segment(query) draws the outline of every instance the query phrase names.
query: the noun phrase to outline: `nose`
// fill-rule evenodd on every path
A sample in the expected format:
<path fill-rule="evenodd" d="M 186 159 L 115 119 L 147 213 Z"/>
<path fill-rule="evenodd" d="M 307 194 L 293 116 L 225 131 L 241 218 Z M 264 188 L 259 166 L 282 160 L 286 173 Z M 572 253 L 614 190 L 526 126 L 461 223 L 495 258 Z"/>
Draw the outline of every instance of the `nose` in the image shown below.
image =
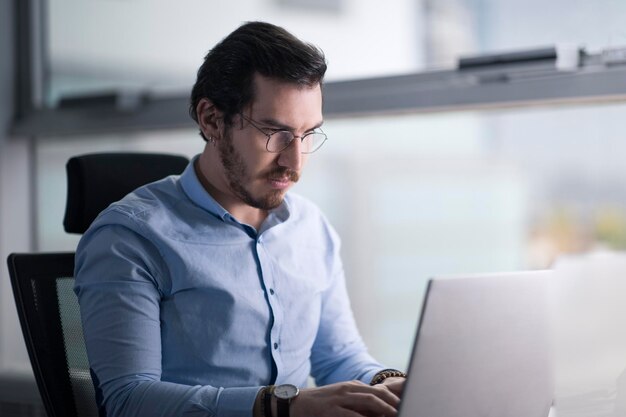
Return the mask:
<path fill-rule="evenodd" d="M 278 165 L 292 170 L 299 173 L 302 163 L 303 156 L 302 158 L 301 147 L 302 145 L 300 137 L 296 137 L 289 145 L 289 146 L 280 152 L 278 159 Z"/>

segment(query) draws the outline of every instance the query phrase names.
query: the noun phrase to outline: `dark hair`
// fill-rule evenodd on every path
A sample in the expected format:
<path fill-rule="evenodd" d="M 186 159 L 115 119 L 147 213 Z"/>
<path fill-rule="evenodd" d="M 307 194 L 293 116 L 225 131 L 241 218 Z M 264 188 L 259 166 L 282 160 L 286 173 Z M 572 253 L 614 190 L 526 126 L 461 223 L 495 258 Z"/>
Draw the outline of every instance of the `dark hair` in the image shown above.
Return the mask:
<path fill-rule="evenodd" d="M 196 109 L 200 99 L 207 98 L 224 114 L 224 120 L 227 125 L 231 125 L 233 116 L 241 112 L 245 106 L 252 102 L 254 98 L 253 78 L 255 73 L 271 78 L 303 86 L 313 86 L 322 82 L 327 66 L 323 52 L 313 45 L 301 41 L 283 28 L 264 22 L 248 22 L 239 27 L 209 51 L 197 73 L 197 79 L 192 89 L 189 114 L 198 123 Z"/>

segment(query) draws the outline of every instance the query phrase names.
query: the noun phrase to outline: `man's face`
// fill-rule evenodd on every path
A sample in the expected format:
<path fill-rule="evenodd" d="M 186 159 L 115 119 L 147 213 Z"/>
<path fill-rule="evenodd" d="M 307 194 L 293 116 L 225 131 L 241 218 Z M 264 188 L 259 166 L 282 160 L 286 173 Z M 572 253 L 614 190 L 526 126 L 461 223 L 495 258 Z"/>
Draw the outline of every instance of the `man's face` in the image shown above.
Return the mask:
<path fill-rule="evenodd" d="M 249 206 L 269 211 L 281 204 L 285 194 L 299 178 L 307 156 L 301 153 L 301 141 L 297 137 L 286 149 L 279 153 L 271 153 L 266 150 L 267 137 L 248 122 L 238 115 L 233 118 L 233 123 L 224 133 L 223 140 L 219 141 L 217 149 L 223 168 L 223 173 L 230 192 L 231 196 Z M 322 96 L 320 86 L 304 87 L 282 82 L 256 75 L 254 80 L 255 86 L 255 100 L 243 113 L 265 132 L 270 133 L 278 129 L 291 131 L 295 135 L 299 137 L 320 126 L 322 122 Z"/>

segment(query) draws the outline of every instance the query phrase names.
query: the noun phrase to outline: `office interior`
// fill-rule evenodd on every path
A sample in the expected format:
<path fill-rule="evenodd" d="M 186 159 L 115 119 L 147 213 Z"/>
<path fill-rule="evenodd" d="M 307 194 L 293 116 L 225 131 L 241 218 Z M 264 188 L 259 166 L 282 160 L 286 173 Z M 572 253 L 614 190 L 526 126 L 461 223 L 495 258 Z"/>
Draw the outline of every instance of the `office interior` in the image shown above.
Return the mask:
<path fill-rule="evenodd" d="M 65 163 L 73 155 L 107 151 L 166 152 L 193 157 L 204 145 L 187 113 L 187 97 L 198 67 L 209 48 L 244 21 L 268 20 L 323 48 L 329 65 L 325 87 L 325 130 L 330 140 L 312 157 L 296 190 L 320 205 L 341 236 L 348 288 L 359 328 L 372 354 L 391 367 L 406 370 L 427 281 L 431 276 L 549 268 L 560 255 L 626 250 L 626 175 L 623 119 L 626 115 L 626 3 L 618 0 L 387 0 L 382 8 L 375 0 L 242 0 L 238 2 L 109 0 L 1 0 L 0 11 L 0 260 L 0 404 L 17 403 L 15 416 L 43 415 L 16 313 L 5 261 L 11 252 L 74 250 L 80 236 L 65 234 L 62 223 L 66 194 Z"/>

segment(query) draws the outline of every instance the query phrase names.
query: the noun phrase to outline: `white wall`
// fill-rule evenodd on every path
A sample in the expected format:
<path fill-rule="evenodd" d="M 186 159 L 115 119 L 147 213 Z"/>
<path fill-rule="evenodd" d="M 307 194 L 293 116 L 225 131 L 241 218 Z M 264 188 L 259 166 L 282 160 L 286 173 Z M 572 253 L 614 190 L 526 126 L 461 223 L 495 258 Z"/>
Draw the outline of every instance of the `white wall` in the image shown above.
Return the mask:
<path fill-rule="evenodd" d="M 29 205 L 29 161 L 28 142 L 22 138 L 9 138 L 9 126 L 14 110 L 13 99 L 14 95 L 13 64 L 13 8 L 11 0 L 0 0 L 0 78 L 0 370 L 13 369 L 31 369 L 28 360 L 20 330 L 6 265 L 6 258 L 10 252 L 31 250 Z"/>
<path fill-rule="evenodd" d="M 13 85 L 12 80 L 13 70 L 12 66 L 13 62 L 13 36 L 12 11 L 12 4 L 11 0 L 0 0 L 0 54 L 3 58 L 0 62 L 0 147 L 4 143 L 7 133 L 8 127 L 12 112 Z"/>
<path fill-rule="evenodd" d="M 297 36 L 322 48 L 330 62 L 326 80 L 363 77 L 415 71 L 423 64 L 421 12 L 421 0 L 387 0 L 382 11 L 378 0 L 343 0 L 340 11 L 323 11 L 281 6 L 279 0 L 239 0 L 231 2 L 208 2 L 204 0 L 187 0 L 183 2 L 173 2 L 166 0 L 151 0 L 149 7 L 146 2 L 113 1 L 49 0 L 50 49 L 52 81 L 56 85 L 52 103 L 60 93 L 101 87 L 118 88 L 144 88 L 151 91 L 164 89 L 187 90 L 195 80 L 195 74 L 205 54 L 212 46 L 245 21 L 264 20 L 283 26 Z"/>

